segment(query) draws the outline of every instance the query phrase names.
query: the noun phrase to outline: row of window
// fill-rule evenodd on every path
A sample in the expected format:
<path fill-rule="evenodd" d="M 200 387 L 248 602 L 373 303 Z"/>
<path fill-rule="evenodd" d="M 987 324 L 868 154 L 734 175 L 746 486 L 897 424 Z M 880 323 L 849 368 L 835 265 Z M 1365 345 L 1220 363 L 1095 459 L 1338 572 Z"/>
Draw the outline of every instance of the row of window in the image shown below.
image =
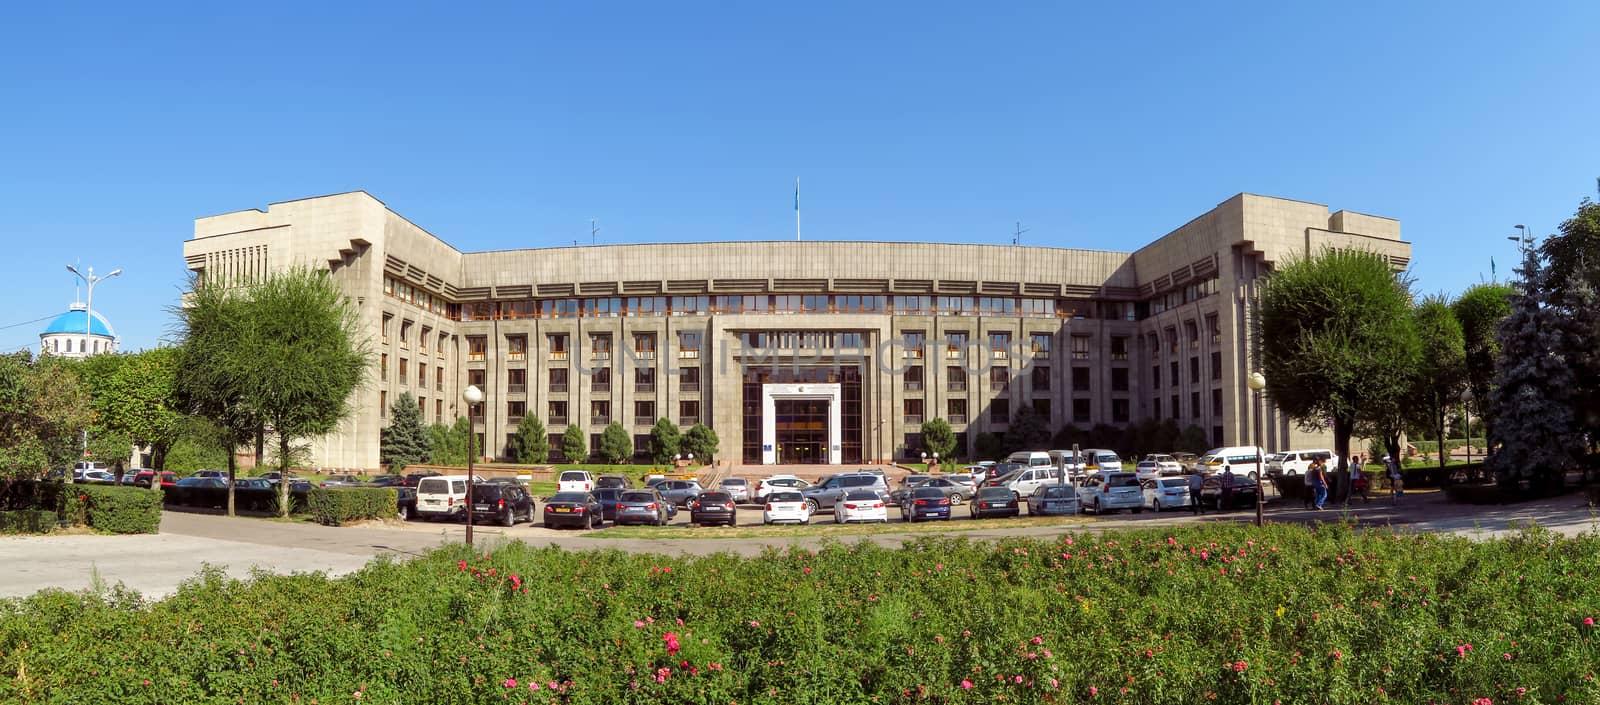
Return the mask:
<path fill-rule="evenodd" d="M 1180 289 L 1176 289 L 1159 295 L 1148 300 L 1148 314 L 1152 315 L 1164 312 L 1218 293 L 1220 283 L 1216 277 L 1191 283 Z"/>
<path fill-rule="evenodd" d="M 1160 357 L 1161 339 L 1165 339 L 1168 354 L 1177 354 L 1179 350 L 1178 326 L 1167 326 L 1160 337 L 1154 332 L 1146 333 L 1146 345 L 1152 359 Z M 1182 322 L 1185 338 L 1191 351 L 1200 347 L 1200 330 L 1198 322 L 1194 319 L 1189 319 Z M 1212 346 L 1219 345 L 1221 333 L 1218 314 L 1210 313 L 1205 316 L 1205 324 Z"/>
<path fill-rule="evenodd" d="M 551 393 L 566 393 L 570 391 L 571 371 L 567 366 L 547 368 L 547 391 Z M 679 392 L 700 392 L 700 367 L 685 367 L 678 369 L 675 375 Z M 590 378 L 590 390 L 594 392 L 611 392 L 612 388 L 613 371 L 610 366 L 596 368 L 586 375 Z M 634 392 L 651 393 L 656 391 L 657 370 L 650 368 L 634 368 Z M 511 394 L 527 394 L 527 370 L 522 368 L 506 369 L 507 392 Z M 482 369 L 469 369 L 467 373 L 467 383 L 482 388 L 486 386 L 486 371 Z"/>
<path fill-rule="evenodd" d="M 398 370 L 399 384 L 409 386 L 412 379 L 409 368 L 411 363 L 406 357 L 398 358 Z M 426 389 L 428 385 L 428 365 L 418 359 L 416 367 L 415 385 L 420 389 Z M 434 386 L 436 391 L 443 391 L 445 370 L 443 365 L 434 367 Z M 380 353 L 380 379 L 387 381 L 389 369 L 389 353 Z"/>
<path fill-rule="evenodd" d="M 631 419 L 612 417 L 612 403 L 608 400 L 594 400 L 590 402 L 588 421 L 589 425 L 605 425 L 615 421 L 625 423 L 631 422 L 634 426 L 650 426 L 658 421 L 655 401 L 634 401 L 633 406 L 633 415 Z M 547 403 L 545 422 L 554 425 L 564 425 L 575 422 L 582 423 L 582 419 L 573 419 L 569 416 L 570 406 L 567 400 L 552 400 Z M 680 400 L 678 404 L 678 415 L 675 422 L 683 426 L 690 426 L 700 422 L 700 400 Z M 520 422 L 527 410 L 527 402 L 518 400 L 506 402 L 507 423 L 514 424 Z M 474 420 L 481 420 L 481 409 L 475 411 Z"/>
<path fill-rule="evenodd" d="M 1210 355 L 1210 381 L 1219 382 L 1222 378 L 1222 357 L 1220 351 L 1213 351 Z M 1192 355 L 1189 359 L 1189 379 L 1191 384 L 1200 384 L 1202 380 L 1200 374 L 1200 358 Z M 1180 385 L 1179 370 L 1179 364 L 1177 360 L 1173 360 L 1168 363 L 1170 386 L 1176 387 Z M 1151 366 L 1151 389 L 1159 389 L 1161 385 L 1161 374 L 1162 368 L 1159 363 Z"/>
<path fill-rule="evenodd" d="M 1223 389 L 1212 389 L 1211 394 L 1211 414 L 1214 419 L 1220 419 L 1223 414 Z M 1191 419 L 1198 419 L 1202 416 L 1201 395 L 1199 391 L 1190 392 L 1190 400 L 1189 411 Z M 1169 398 L 1168 414 L 1173 421 L 1181 421 L 1180 394 L 1172 394 Z M 1151 399 L 1151 418 L 1162 418 L 1162 398 L 1158 396 Z"/>

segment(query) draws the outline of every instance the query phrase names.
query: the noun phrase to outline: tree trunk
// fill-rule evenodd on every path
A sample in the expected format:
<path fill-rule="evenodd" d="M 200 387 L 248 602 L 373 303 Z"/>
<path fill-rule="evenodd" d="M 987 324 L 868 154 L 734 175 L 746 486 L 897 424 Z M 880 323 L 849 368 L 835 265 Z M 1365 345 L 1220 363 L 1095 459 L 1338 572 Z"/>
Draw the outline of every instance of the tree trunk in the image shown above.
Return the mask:
<path fill-rule="evenodd" d="M 237 467 L 237 460 L 230 441 L 227 455 L 228 475 L 227 502 L 227 515 L 231 517 L 236 515 L 235 490 L 234 486 L 236 477 Z"/>
<path fill-rule="evenodd" d="M 280 517 L 288 517 L 290 508 L 289 478 L 290 464 L 289 441 L 287 435 L 279 433 L 280 457 L 280 504 L 279 511 Z"/>
<path fill-rule="evenodd" d="M 164 443 L 154 443 L 151 445 L 152 451 L 152 469 L 159 471 L 164 470 L 168 446 Z"/>
<path fill-rule="evenodd" d="M 265 448 L 264 429 L 264 424 L 258 424 L 255 431 L 254 456 L 254 462 L 256 467 L 261 467 L 264 463 L 264 452 Z"/>
<path fill-rule="evenodd" d="M 1447 451 L 1446 440 L 1444 433 L 1445 425 L 1445 412 L 1446 406 L 1442 401 L 1436 405 L 1438 430 L 1438 452 L 1439 464 L 1442 485 L 1449 485 L 1449 474 L 1446 468 L 1446 455 Z"/>
<path fill-rule="evenodd" d="M 1347 488 L 1349 484 L 1350 472 L 1350 444 L 1353 433 L 1354 418 L 1346 416 L 1335 416 L 1334 424 L 1335 452 L 1340 456 L 1339 465 L 1333 473 L 1333 477 L 1342 477 L 1341 487 Z M 1336 501 L 1331 495 L 1329 501 Z"/>

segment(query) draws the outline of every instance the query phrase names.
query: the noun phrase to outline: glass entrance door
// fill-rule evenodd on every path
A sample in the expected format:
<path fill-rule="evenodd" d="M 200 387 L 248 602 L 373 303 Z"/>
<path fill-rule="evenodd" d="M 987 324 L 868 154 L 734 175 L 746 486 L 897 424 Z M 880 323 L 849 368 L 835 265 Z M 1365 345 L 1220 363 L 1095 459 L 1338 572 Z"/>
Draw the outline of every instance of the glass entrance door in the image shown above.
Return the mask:
<path fill-rule="evenodd" d="M 828 453 L 830 401 L 824 400 L 788 399 L 775 399 L 774 403 L 777 462 L 781 464 L 822 464 L 827 462 Z"/>

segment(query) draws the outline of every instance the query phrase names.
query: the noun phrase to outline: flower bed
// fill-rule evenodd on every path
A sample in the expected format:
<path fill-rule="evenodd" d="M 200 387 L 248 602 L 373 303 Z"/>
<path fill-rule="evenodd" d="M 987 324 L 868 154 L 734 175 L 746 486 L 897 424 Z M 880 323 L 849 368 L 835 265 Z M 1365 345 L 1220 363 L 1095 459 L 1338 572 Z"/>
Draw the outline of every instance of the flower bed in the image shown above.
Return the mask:
<path fill-rule="evenodd" d="M 667 558 L 614 551 L 575 553 L 511 543 L 482 556 L 447 547 L 405 564 L 382 560 L 340 580 L 310 574 L 235 582 L 212 570 L 153 606 L 126 598 L 46 592 L 0 610 L 0 701 L 99 703 L 425 703 L 1034 703 L 1599 703 L 1600 619 L 1600 535 L 1567 539 L 1539 530 L 1480 544 L 1457 538 L 1324 528 L 1211 526 L 993 543 L 930 538 L 894 550 L 867 544 L 739 557 Z"/>

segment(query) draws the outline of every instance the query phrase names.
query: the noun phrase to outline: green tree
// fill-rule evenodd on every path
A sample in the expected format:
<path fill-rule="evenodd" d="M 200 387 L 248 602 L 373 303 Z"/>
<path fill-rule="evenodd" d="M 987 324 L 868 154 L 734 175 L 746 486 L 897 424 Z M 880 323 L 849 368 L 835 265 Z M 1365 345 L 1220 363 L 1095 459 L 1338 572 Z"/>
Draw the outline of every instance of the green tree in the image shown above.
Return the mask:
<path fill-rule="evenodd" d="M 1586 198 L 1581 202 L 1576 214 L 1561 224 L 1559 233 L 1547 239 L 1539 249 L 1548 263 L 1543 278 L 1542 293 L 1545 305 L 1552 309 L 1560 325 L 1560 346 L 1555 352 L 1574 372 L 1576 385 L 1572 392 L 1575 417 L 1588 438 L 1591 453 L 1600 439 L 1600 305 L 1596 304 L 1596 292 L 1600 290 L 1600 205 Z"/>
<path fill-rule="evenodd" d="M 185 416 L 177 406 L 176 391 L 178 352 L 176 348 L 163 346 L 128 355 L 98 355 L 85 359 L 86 364 L 99 358 L 120 360 L 109 368 L 105 381 L 92 389 L 93 402 L 99 417 L 99 425 L 106 429 L 126 435 L 132 445 L 149 446 L 152 454 L 152 467 L 164 470 L 165 455 L 182 432 Z M 105 374 L 93 366 L 85 366 L 89 374 Z"/>
<path fill-rule="evenodd" d="M 619 421 L 612 421 L 602 432 L 600 442 L 601 455 L 611 464 L 621 464 L 627 461 L 633 454 L 633 446 L 631 437 Z"/>
<path fill-rule="evenodd" d="M 1441 297 L 1429 297 L 1418 304 L 1413 314 L 1422 352 L 1416 372 L 1414 385 L 1415 397 L 1411 400 L 1410 407 L 1424 413 L 1419 417 L 1434 431 L 1442 449 L 1447 414 L 1459 401 L 1460 392 L 1465 388 L 1467 371 L 1464 338 L 1461 326 L 1448 303 Z M 1440 451 L 1438 460 L 1441 470 L 1445 465 L 1446 453 Z"/>
<path fill-rule="evenodd" d="M 251 325 L 246 291 L 219 286 L 201 286 L 198 279 L 192 279 L 185 301 L 173 310 L 180 325 L 181 342 L 176 352 L 174 390 L 174 407 L 196 420 L 185 424 L 191 440 L 210 446 L 223 456 L 229 476 L 227 511 L 232 516 L 236 507 L 232 482 L 237 476 L 236 448 L 250 440 L 261 425 L 261 417 L 246 395 L 247 388 L 253 381 L 246 368 L 250 350 L 249 329 Z"/>
<path fill-rule="evenodd" d="M 1191 424 L 1183 429 L 1177 440 L 1175 449 L 1180 451 L 1201 454 L 1212 447 L 1204 429 L 1197 425 Z"/>
<path fill-rule="evenodd" d="M 942 418 L 934 418 L 923 423 L 921 427 L 923 446 L 931 455 L 935 454 L 945 463 L 955 462 L 956 440 L 953 430 L 946 420 Z"/>
<path fill-rule="evenodd" d="M 1025 405 L 1015 412 L 1004 437 L 1004 445 L 1007 453 L 1021 451 L 1041 449 L 1050 439 L 1050 433 L 1044 420 L 1040 418 L 1033 408 Z"/>
<path fill-rule="evenodd" d="M 1006 455 L 1004 434 L 992 432 L 984 432 L 978 434 L 974 440 L 975 446 L 974 451 L 979 459 L 996 460 L 1000 459 Z"/>
<path fill-rule="evenodd" d="M 683 451 L 694 455 L 696 462 L 703 464 L 711 464 L 719 450 L 719 439 L 715 431 L 702 423 L 696 423 L 684 436 L 681 443 Z"/>
<path fill-rule="evenodd" d="M 452 425 L 436 424 L 430 425 L 427 430 L 430 450 L 429 458 L 430 464 L 446 466 L 465 466 L 468 455 L 468 445 L 471 431 L 470 423 L 466 416 L 457 417 Z"/>
<path fill-rule="evenodd" d="M 1510 300 L 1515 291 L 1506 284 L 1478 284 L 1464 291 L 1450 306 L 1462 329 L 1468 389 L 1473 392 L 1472 412 L 1483 418 L 1486 428 L 1493 425 L 1487 405 L 1495 374 L 1495 366 L 1499 353 L 1497 331 L 1500 324 L 1511 312 Z"/>
<path fill-rule="evenodd" d="M 518 425 L 515 435 L 516 455 L 519 463 L 528 464 L 542 464 L 548 462 L 549 448 L 549 441 L 546 429 L 541 420 L 536 415 L 524 415 Z"/>
<path fill-rule="evenodd" d="M 1265 280 L 1256 310 L 1255 357 L 1267 380 L 1266 394 L 1277 407 L 1305 429 L 1320 429 L 1328 418 L 1333 420 L 1335 450 L 1346 473 L 1350 441 L 1358 421 L 1370 421 L 1388 433 L 1396 428 L 1389 422 L 1403 406 L 1421 352 L 1411 312 L 1410 288 L 1378 253 L 1349 249 L 1327 249 L 1315 256 L 1289 260 Z M 1397 433 L 1388 439 L 1397 458 L 1399 453 Z"/>
<path fill-rule="evenodd" d="M 682 436 L 677 426 L 664 416 L 656 422 L 651 431 L 650 447 L 653 462 L 660 464 L 667 464 L 673 462 L 676 455 L 680 453 Z"/>
<path fill-rule="evenodd" d="M 408 392 L 402 392 L 390 406 L 390 424 L 382 433 L 380 441 L 381 461 L 389 465 L 389 472 L 399 474 L 409 465 L 416 464 L 428 459 L 430 452 L 428 431 L 424 425 L 422 412 L 415 398 Z"/>
<path fill-rule="evenodd" d="M 562 437 L 562 449 L 563 455 L 568 463 L 583 463 L 588 460 L 589 454 L 586 437 L 581 428 L 574 424 L 568 426 Z"/>

